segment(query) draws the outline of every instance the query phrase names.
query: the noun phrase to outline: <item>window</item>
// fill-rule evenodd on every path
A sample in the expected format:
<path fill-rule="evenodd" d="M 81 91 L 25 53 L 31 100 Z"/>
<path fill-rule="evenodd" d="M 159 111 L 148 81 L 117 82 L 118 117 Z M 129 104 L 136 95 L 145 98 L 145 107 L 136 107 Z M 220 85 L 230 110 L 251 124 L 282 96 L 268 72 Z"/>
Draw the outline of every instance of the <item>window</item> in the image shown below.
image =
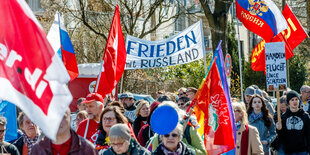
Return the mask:
<path fill-rule="evenodd" d="M 41 6 L 40 0 L 26 0 L 26 1 L 31 9 L 34 13 L 37 12 L 43 12 L 43 8 Z"/>

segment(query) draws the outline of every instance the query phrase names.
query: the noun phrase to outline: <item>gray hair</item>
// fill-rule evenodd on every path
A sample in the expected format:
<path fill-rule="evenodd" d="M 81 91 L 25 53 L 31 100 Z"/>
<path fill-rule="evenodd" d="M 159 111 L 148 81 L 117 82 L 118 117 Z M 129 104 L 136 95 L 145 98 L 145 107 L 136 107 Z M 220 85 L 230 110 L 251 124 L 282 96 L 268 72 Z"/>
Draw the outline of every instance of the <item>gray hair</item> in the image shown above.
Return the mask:
<path fill-rule="evenodd" d="M 0 125 L 1 125 L 5 126 L 7 123 L 7 119 L 5 117 L 1 116 L 0 117 Z"/>
<path fill-rule="evenodd" d="M 307 91 L 306 90 L 306 88 L 309 88 L 310 90 L 310 87 L 307 85 L 303 85 L 300 89 L 300 93 Z"/>
<path fill-rule="evenodd" d="M 176 127 L 173 131 L 175 130 L 179 135 L 179 140 L 180 142 L 183 138 L 183 125 L 179 123 L 178 123 Z M 162 140 L 164 135 L 160 135 L 160 137 L 159 137 L 162 142 Z"/>

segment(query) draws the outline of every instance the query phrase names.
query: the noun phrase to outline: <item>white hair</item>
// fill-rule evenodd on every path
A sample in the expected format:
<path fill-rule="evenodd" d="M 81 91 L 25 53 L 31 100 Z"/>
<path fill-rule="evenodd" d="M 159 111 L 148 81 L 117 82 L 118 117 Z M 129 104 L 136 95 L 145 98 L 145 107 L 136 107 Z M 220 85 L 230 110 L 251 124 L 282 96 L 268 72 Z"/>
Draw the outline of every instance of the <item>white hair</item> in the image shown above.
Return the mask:
<path fill-rule="evenodd" d="M 306 88 L 310 89 L 310 86 L 307 85 L 303 85 L 300 89 L 300 93 L 307 91 L 306 90 Z"/>
<path fill-rule="evenodd" d="M 184 116 L 186 113 L 184 110 L 180 109 L 176 103 L 172 101 L 164 101 L 157 107 L 160 107 L 166 105 L 170 106 L 175 109 L 178 115 L 179 122 L 180 121 L 182 121 Z"/>

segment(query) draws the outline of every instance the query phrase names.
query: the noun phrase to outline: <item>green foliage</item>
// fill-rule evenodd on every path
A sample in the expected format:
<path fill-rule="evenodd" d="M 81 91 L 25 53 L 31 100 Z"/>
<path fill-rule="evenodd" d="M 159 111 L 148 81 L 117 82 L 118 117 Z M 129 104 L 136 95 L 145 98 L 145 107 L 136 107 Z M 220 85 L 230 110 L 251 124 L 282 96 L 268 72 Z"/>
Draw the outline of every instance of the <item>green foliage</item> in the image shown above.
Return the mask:
<path fill-rule="evenodd" d="M 257 85 L 260 89 L 262 89 L 266 90 L 266 77 L 263 71 L 253 71 L 251 67 L 251 61 L 247 61 L 249 62 L 245 62 L 244 66 L 243 75 L 243 88 L 245 91 L 245 88 L 253 84 Z"/>
<path fill-rule="evenodd" d="M 290 88 L 294 90 L 299 92 L 300 87 L 303 85 L 306 80 L 307 76 L 306 62 L 305 58 L 300 55 L 296 55 L 290 59 L 289 64 L 289 72 Z"/>

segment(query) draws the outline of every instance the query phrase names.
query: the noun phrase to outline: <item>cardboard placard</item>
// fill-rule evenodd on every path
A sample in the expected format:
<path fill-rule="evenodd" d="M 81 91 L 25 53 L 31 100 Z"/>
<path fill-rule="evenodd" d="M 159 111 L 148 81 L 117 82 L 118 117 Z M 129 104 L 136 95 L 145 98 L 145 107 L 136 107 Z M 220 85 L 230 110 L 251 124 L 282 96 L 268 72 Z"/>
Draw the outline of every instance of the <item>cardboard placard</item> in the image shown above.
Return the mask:
<path fill-rule="evenodd" d="M 267 91 L 284 90 L 286 90 L 287 86 L 287 75 L 286 66 L 285 51 L 285 47 L 284 42 L 275 42 L 273 43 L 266 43 L 265 46 L 265 50 L 266 58 L 265 56 L 266 62 L 266 79 Z"/>

